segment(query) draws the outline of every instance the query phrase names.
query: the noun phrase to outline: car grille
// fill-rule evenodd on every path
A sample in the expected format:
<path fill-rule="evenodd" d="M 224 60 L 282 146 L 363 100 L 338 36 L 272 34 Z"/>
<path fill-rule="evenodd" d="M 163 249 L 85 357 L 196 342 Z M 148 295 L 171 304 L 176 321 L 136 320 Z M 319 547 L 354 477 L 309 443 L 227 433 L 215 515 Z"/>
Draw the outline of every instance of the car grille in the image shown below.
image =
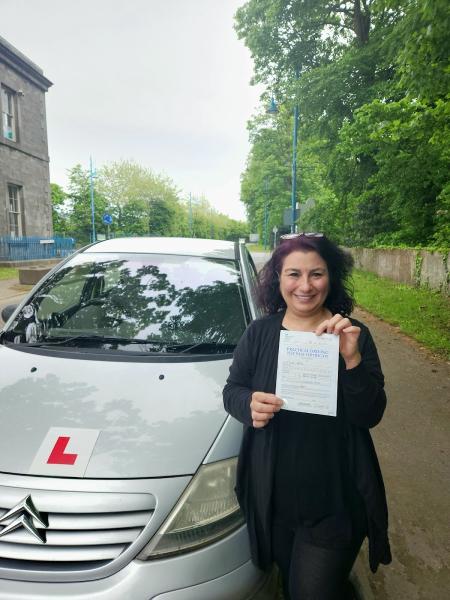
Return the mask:
<path fill-rule="evenodd" d="M 69 570 L 92 569 L 118 558 L 137 538 L 152 516 L 155 506 L 155 500 L 152 495 L 141 493 L 75 492 L 69 491 L 32 490 L 4 486 L 0 486 L 0 518 L 30 494 L 34 505 L 41 515 L 48 520 L 48 527 L 45 531 L 46 543 L 41 542 L 22 526 L 0 538 L 0 566 L 41 571 L 47 569 L 56 570 Z M 23 509 L 18 515 L 0 523 L 0 532 L 22 514 Z M 42 526 L 34 519 L 33 526 L 42 531 Z"/>

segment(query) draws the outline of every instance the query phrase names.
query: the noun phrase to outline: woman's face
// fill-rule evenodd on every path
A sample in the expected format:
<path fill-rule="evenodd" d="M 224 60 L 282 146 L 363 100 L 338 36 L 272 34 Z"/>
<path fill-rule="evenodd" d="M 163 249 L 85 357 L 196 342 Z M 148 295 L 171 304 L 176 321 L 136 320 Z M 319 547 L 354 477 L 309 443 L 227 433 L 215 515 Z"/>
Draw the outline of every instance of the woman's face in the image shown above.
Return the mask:
<path fill-rule="evenodd" d="M 321 312 L 329 291 L 329 275 L 326 263 L 316 251 L 294 251 L 286 256 L 283 262 L 280 274 L 280 292 L 287 306 L 287 311 L 299 317 L 309 317 Z"/>

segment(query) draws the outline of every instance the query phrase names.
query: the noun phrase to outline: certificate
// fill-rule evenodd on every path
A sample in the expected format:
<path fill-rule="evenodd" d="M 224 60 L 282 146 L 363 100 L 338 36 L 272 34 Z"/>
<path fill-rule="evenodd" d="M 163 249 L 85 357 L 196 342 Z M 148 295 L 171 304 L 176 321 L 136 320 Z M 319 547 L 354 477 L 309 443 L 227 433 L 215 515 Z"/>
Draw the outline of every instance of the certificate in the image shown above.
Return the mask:
<path fill-rule="evenodd" d="M 276 395 L 284 401 L 283 409 L 301 412 L 332 416 L 336 416 L 337 408 L 337 389 L 339 350 L 339 336 L 325 333 L 319 336 L 311 332 L 287 331 L 281 330 L 280 335 L 276 388 Z"/>

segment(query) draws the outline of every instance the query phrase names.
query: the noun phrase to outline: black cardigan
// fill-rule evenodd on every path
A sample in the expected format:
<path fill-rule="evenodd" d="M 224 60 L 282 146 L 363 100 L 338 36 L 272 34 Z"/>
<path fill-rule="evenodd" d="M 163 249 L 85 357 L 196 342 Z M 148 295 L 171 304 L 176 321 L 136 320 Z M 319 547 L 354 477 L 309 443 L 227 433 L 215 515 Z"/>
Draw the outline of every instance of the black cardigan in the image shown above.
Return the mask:
<path fill-rule="evenodd" d="M 272 563 L 271 546 L 272 505 L 271 499 L 276 453 L 275 427 L 271 421 L 262 429 L 253 429 L 250 406 L 251 395 L 253 391 L 275 392 L 279 335 L 284 311 L 252 322 L 244 333 L 235 350 L 229 376 L 223 392 L 224 405 L 227 412 L 244 424 L 244 432 L 238 464 L 236 488 L 237 498 L 246 518 L 253 562 L 262 569 L 268 569 Z M 384 380 L 376 348 L 368 328 L 352 318 L 352 323 L 361 327 L 359 345 L 362 361 L 358 366 L 346 371 L 341 358 L 338 385 L 341 389 L 346 423 L 348 458 L 350 473 L 364 501 L 368 520 L 369 560 L 371 569 L 374 573 L 380 563 L 387 564 L 392 560 L 387 535 L 388 519 L 385 492 L 381 473 L 369 429 L 381 420 L 386 404 L 386 398 L 383 387 Z"/>

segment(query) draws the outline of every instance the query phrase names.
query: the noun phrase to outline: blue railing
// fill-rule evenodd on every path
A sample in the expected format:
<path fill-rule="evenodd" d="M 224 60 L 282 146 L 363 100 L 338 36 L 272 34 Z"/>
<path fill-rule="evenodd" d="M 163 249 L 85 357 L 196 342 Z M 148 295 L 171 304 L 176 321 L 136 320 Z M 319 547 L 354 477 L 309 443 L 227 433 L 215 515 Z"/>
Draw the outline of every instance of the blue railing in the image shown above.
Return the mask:
<path fill-rule="evenodd" d="M 7 261 L 14 261 L 61 258 L 68 256 L 75 251 L 75 240 L 72 238 L 65 238 L 55 237 L 51 238 L 45 237 L 20 237 L 0 236 L 0 260 Z"/>

